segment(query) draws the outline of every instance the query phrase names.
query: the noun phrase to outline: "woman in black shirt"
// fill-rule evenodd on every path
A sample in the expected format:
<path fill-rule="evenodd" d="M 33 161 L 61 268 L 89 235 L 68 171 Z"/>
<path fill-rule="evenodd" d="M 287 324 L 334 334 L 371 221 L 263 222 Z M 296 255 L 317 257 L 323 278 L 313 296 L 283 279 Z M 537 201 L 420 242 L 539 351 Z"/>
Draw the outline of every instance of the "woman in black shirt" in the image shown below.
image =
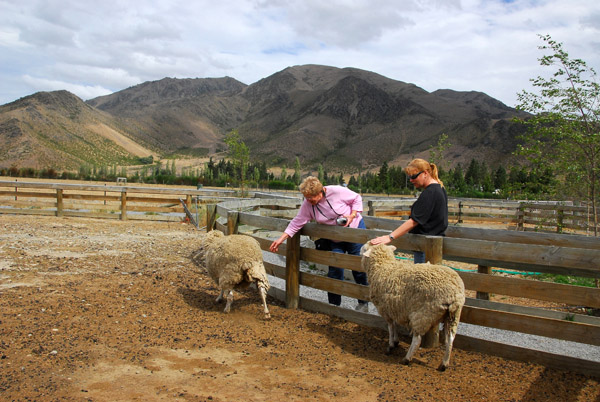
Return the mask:
<path fill-rule="evenodd" d="M 444 236 L 448 225 L 448 217 L 447 194 L 443 186 L 443 182 L 439 179 L 437 166 L 422 159 L 413 159 L 404 170 L 415 187 L 423 189 L 422 193 L 411 207 L 410 218 L 388 235 L 375 238 L 371 240 L 371 244 L 385 244 L 407 233 L 429 235 Z M 425 254 L 420 251 L 414 251 L 414 263 L 425 263 Z"/>

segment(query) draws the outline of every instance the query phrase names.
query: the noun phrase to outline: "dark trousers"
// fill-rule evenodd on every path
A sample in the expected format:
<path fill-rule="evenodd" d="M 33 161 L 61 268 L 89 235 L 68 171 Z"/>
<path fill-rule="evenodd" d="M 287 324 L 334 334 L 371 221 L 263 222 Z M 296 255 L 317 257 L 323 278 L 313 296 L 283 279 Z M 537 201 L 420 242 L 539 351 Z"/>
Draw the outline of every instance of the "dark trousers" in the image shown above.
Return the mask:
<path fill-rule="evenodd" d="M 331 241 L 331 251 L 342 254 L 346 253 L 354 255 L 360 255 L 360 250 L 363 245 L 359 243 L 343 242 L 339 242 Z M 344 280 L 344 269 L 336 267 L 330 266 L 327 277 L 340 280 Z M 367 274 L 364 272 L 352 271 L 352 274 L 356 283 L 363 285 L 368 286 Z M 341 295 L 328 292 L 328 299 L 329 303 L 338 306 L 341 304 Z M 366 228 L 363 219 L 359 224 L 358 228 Z M 359 300 L 359 303 L 367 303 L 363 300 Z"/>
<path fill-rule="evenodd" d="M 414 251 L 413 253 L 414 259 L 414 263 L 417 264 L 421 264 L 426 262 L 425 255 L 425 253 L 421 251 Z"/>

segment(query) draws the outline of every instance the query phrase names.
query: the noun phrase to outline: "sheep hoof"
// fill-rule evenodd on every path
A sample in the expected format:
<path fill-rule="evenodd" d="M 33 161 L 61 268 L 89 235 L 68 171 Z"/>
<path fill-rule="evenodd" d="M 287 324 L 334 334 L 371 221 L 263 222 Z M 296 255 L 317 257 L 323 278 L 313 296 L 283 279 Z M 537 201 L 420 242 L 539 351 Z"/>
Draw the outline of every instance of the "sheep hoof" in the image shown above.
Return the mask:
<path fill-rule="evenodd" d="M 264 318 L 267 320 L 271 318 L 271 317 L 270 313 L 266 313 Z"/>
<path fill-rule="evenodd" d="M 443 364 L 439 364 L 441 365 L 437 368 L 438 371 L 443 372 L 445 371 L 447 367 Z"/>
<path fill-rule="evenodd" d="M 388 346 L 385 352 L 385 355 L 391 355 L 394 349 L 395 349 L 395 345 L 394 347 Z"/>
<path fill-rule="evenodd" d="M 402 358 L 401 364 L 408 366 L 410 364 L 410 360 L 409 360 L 405 358 L 403 360 Z"/>

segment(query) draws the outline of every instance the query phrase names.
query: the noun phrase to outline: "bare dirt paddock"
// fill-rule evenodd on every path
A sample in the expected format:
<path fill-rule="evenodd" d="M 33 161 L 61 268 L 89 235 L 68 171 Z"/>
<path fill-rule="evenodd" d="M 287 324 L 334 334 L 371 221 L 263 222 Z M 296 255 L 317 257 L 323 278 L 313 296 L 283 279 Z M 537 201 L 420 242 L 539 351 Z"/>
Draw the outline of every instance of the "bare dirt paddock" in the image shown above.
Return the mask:
<path fill-rule="evenodd" d="M 188 258 L 198 234 L 190 224 L 0 215 L 0 400 L 12 401 L 313 401 L 431 401 L 600 401 L 600 385 L 597 379 L 455 349 L 449 369 L 444 374 L 436 371 L 443 349 L 419 350 L 416 361 L 409 367 L 398 364 L 401 356 L 406 351 L 408 339 L 402 339 L 400 351 L 391 357 L 383 355 L 388 335 L 380 329 L 371 329 L 319 314 L 286 309 L 282 304 L 269 297 L 272 320 L 263 320 L 257 294 L 252 289 L 236 298 L 231 315 L 222 314 L 223 305 L 214 305 L 218 289 Z"/>

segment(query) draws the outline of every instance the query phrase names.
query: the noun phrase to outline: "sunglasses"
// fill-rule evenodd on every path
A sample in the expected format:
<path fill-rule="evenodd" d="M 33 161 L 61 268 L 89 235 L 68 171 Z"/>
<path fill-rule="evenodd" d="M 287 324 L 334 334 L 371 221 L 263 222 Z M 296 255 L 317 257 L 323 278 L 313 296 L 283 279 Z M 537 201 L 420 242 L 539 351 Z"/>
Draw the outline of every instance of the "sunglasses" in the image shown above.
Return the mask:
<path fill-rule="evenodd" d="M 415 180 L 420 175 L 425 172 L 423 171 L 420 172 L 412 175 L 410 175 L 407 177 L 411 180 Z"/>

